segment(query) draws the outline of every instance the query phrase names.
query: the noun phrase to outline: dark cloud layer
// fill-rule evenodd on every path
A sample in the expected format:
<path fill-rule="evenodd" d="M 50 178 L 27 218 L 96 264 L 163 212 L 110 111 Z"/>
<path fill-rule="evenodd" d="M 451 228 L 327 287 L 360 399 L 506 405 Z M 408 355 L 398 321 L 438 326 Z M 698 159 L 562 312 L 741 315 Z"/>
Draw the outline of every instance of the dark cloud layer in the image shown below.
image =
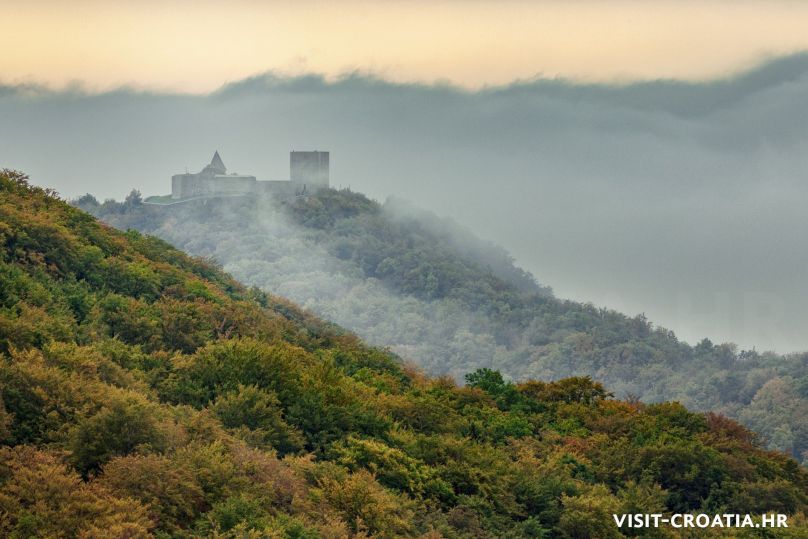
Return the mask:
<path fill-rule="evenodd" d="M 617 85 L 580 84 L 562 80 L 532 80 L 473 92 L 447 86 L 395 84 L 358 72 L 330 82 L 318 76 L 285 78 L 269 74 L 230 84 L 209 95 L 197 96 L 128 91 L 93 94 L 74 88 L 59 93 L 35 87 L 0 87 L 0 164 L 27 171 L 37 183 L 52 186 L 68 197 L 90 192 L 119 198 L 134 186 L 147 194 L 167 193 L 171 173 L 199 169 L 217 148 L 231 169 L 269 179 L 288 177 L 288 149 L 329 149 L 332 153 L 332 183 L 353 188 L 382 199 L 393 194 L 452 217 L 508 248 L 542 282 L 551 285 L 559 296 L 591 301 L 634 313 L 641 312 L 692 340 L 704 336 L 783 351 L 808 348 L 808 287 L 806 281 L 808 222 L 804 209 L 808 187 L 808 54 L 782 58 L 726 79 L 697 83 L 661 80 Z"/>

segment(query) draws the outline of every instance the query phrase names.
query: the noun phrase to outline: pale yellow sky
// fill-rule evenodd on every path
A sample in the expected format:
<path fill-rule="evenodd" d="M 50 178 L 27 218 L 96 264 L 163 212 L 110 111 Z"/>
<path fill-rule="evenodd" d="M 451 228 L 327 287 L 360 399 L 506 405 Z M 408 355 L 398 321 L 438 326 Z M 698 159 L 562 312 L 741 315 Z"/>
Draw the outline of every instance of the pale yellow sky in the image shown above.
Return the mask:
<path fill-rule="evenodd" d="M 351 70 L 369 71 L 396 81 L 447 81 L 470 87 L 507 83 L 515 79 L 558 76 L 589 80 L 621 80 L 666 77 L 694 79 L 717 77 L 755 64 L 768 57 L 808 49 L 808 1 L 643 0 L 445 1 L 331 1 L 263 2 L 252 0 L 224 2 L 196 1 L 0 0 L 0 83 L 36 82 L 58 87 L 79 80 L 97 91 L 122 85 L 192 92 L 211 91 L 224 83 L 271 70 L 286 74 L 317 72 L 332 77 Z"/>

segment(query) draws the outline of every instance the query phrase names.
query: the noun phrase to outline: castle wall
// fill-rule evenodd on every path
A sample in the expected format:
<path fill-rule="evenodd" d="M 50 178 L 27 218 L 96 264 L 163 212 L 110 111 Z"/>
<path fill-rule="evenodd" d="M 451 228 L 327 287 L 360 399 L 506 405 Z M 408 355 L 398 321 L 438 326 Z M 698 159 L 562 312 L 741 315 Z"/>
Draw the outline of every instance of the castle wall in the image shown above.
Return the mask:
<path fill-rule="evenodd" d="M 215 195 L 249 194 L 255 192 L 256 178 L 252 176 L 239 176 L 217 175 L 212 178 L 203 178 L 206 194 Z"/>
<path fill-rule="evenodd" d="M 196 196 L 195 192 L 197 188 L 196 181 L 199 178 L 194 174 L 180 174 L 172 176 L 172 198 L 175 199 L 188 198 Z"/>
<path fill-rule="evenodd" d="M 228 195 L 249 194 L 255 192 L 256 178 L 252 176 L 237 176 L 227 175 L 203 176 L 196 174 L 182 174 L 172 176 L 172 199 L 178 199 L 205 196 Z"/>

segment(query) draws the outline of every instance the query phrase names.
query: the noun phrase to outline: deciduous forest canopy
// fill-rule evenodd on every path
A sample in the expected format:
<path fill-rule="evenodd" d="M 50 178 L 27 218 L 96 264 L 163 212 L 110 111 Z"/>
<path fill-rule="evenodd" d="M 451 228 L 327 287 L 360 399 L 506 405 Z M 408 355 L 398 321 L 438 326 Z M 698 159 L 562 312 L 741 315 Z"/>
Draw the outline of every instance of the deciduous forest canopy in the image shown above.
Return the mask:
<path fill-rule="evenodd" d="M 791 457 L 762 449 L 748 430 L 718 415 L 688 412 L 681 404 L 616 400 L 598 383 L 586 377 L 511 383 L 491 368 L 472 371 L 461 388 L 450 378 L 431 378 L 403 365 L 393 354 L 367 346 L 356 337 L 272 295 L 243 286 L 204 260 L 188 257 L 161 240 L 132 231 L 120 233 L 27 182 L 22 174 L 6 171 L 0 175 L 0 438 L 0 534 L 5 536 L 178 537 L 198 535 L 286 537 L 619 537 L 610 513 L 702 510 L 716 513 L 778 511 L 793 515 L 782 537 L 804 534 L 808 473 Z M 654 536 L 676 536 L 670 530 L 649 530 Z M 320 214 L 300 208 L 300 217 Z"/>
<path fill-rule="evenodd" d="M 519 268 L 502 248 L 482 241 L 454 223 L 393 199 L 381 205 L 356 192 L 328 190 L 307 198 L 274 206 L 267 201 L 214 199 L 164 207 L 142 204 L 134 194 L 125 203 L 100 203 L 87 196 L 77 204 L 115 226 L 158 235 L 190 253 L 216 259 L 239 280 L 291 299 L 355 332 L 375 345 L 387 346 L 433 375 L 447 374 L 461 382 L 465 373 L 478 368 L 493 368 L 515 381 L 530 379 L 555 380 L 570 376 L 590 376 L 619 397 L 635 397 L 645 402 L 675 400 L 692 409 L 717 412 L 733 417 L 763 436 L 767 444 L 804 460 L 808 449 L 808 354 L 779 355 L 739 349 L 731 344 L 716 344 L 705 338 L 693 347 L 641 316 L 629 317 L 614 311 L 552 297 L 550 289 Z"/>

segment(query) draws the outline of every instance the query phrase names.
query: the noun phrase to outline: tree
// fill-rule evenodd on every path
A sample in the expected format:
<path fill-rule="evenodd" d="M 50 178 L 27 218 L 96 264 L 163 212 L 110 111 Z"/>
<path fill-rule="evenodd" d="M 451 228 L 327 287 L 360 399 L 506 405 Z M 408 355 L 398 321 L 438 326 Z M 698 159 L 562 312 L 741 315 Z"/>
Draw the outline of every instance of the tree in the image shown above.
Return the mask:
<path fill-rule="evenodd" d="M 97 413 L 80 421 L 73 431 L 69 445 L 72 451 L 72 460 L 77 469 L 84 474 L 99 470 L 101 466 L 113 457 L 119 455 L 127 455 L 141 448 L 149 448 L 157 450 L 163 448 L 165 440 L 157 425 L 154 414 L 155 409 L 136 401 L 128 401 L 118 400 L 103 408 Z"/>
<path fill-rule="evenodd" d="M 281 455 L 298 452 L 303 448 L 305 440 L 300 432 L 285 422 L 280 402 L 274 393 L 254 386 L 239 385 L 236 391 L 219 396 L 210 408 L 222 422 L 224 426 L 237 431 L 241 429 L 246 430 L 243 436 L 254 443 L 259 447 L 267 447 L 274 448 Z"/>
<path fill-rule="evenodd" d="M 143 201 L 141 193 L 139 190 L 133 189 L 126 197 L 124 201 L 124 205 L 125 209 L 129 210 L 133 209 L 142 204 Z"/>
<path fill-rule="evenodd" d="M 603 485 L 596 485 L 586 492 L 578 496 L 562 496 L 564 511 L 559 521 L 558 528 L 563 537 L 571 539 L 583 539 L 596 538 L 603 539 L 620 538 L 621 534 L 615 524 L 612 515 L 620 512 L 621 502 Z"/>
<path fill-rule="evenodd" d="M 150 537 L 153 524 L 147 516 L 145 507 L 134 499 L 124 496 L 116 496 L 101 485 L 83 482 L 80 477 L 61 462 L 52 454 L 27 446 L 19 446 L 12 448 L 0 447 L 0 537 L 122 537 L 137 539 Z"/>

